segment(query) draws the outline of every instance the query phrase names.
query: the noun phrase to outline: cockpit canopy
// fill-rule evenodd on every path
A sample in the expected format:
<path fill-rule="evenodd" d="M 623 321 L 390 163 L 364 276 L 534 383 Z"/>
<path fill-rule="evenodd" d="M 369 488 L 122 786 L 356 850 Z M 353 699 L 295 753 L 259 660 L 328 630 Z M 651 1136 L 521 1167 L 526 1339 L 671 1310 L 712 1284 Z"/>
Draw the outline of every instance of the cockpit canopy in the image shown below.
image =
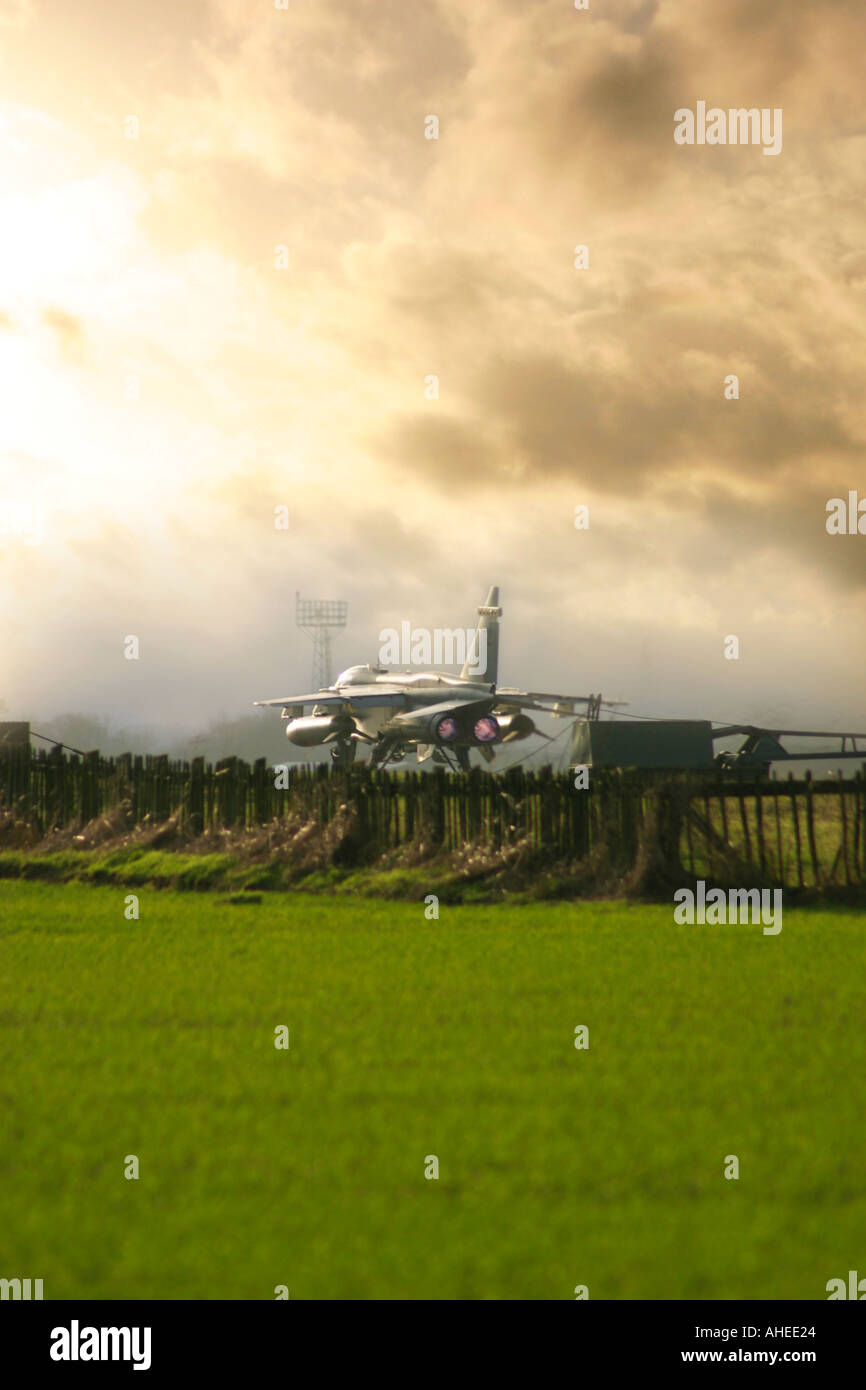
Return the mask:
<path fill-rule="evenodd" d="M 350 685 L 360 685 L 374 683 L 377 676 L 387 673 L 387 668 L 374 666 L 369 665 L 359 665 L 348 668 L 338 675 L 335 682 L 335 686 Z"/>

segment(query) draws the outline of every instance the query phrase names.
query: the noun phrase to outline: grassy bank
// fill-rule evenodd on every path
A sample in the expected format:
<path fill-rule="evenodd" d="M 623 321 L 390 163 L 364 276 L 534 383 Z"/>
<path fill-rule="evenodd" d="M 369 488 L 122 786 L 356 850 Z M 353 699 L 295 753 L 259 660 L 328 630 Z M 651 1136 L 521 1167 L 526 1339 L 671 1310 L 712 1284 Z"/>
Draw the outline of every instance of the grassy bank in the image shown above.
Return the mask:
<path fill-rule="evenodd" d="M 44 1278 L 46 1297 L 270 1298 L 285 1283 L 292 1298 L 568 1298 L 584 1283 L 593 1298 L 824 1298 L 827 1280 L 858 1266 L 866 1241 L 862 1164 L 866 1129 L 857 1082 L 866 1062 L 863 916 L 851 911 L 786 910 L 782 933 L 766 938 L 756 926 L 675 927 L 670 907 L 608 903 L 448 908 L 430 922 L 421 904 L 299 894 L 264 895 L 239 907 L 221 895 L 142 890 L 139 921 L 125 919 L 122 885 L 28 883 L 0 881 L 0 1038 L 4 1119 L 0 1149 L 0 1273 Z M 739 1180 L 722 1176 L 728 1155 L 739 1157 Z M 589 1027 L 589 1049 L 575 1050 L 574 1029 Z M 273 1047 L 279 1025 L 289 1027 L 289 1050 Z M 128 1155 L 139 1159 L 139 1179 L 123 1178 Z M 439 1180 L 423 1176 L 430 1155 L 439 1158 Z"/>

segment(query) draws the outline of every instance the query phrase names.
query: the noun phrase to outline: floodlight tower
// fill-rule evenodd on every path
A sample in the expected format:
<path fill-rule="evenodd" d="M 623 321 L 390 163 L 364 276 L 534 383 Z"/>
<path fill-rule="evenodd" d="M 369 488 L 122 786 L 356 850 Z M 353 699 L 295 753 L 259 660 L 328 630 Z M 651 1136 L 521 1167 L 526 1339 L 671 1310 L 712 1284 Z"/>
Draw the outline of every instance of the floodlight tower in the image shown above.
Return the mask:
<path fill-rule="evenodd" d="M 312 687 L 313 691 L 327 688 L 332 680 L 331 663 L 331 635 L 334 630 L 345 628 L 347 623 L 348 601 L 337 600 L 302 599 L 298 591 L 296 597 L 296 625 L 309 636 L 313 644 L 313 662 Z"/>

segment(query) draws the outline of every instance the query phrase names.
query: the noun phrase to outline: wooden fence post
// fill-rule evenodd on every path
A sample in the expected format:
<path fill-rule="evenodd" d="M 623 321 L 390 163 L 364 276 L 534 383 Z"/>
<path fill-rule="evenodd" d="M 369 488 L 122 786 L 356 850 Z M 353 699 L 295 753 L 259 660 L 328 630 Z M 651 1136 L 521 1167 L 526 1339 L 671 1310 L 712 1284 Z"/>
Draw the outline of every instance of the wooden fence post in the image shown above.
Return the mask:
<path fill-rule="evenodd" d="M 811 771 L 807 771 L 805 775 L 806 787 L 806 810 L 808 838 L 815 886 L 820 888 L 822 879 L 820 865 L 817 853 L 815 836 L 812 779 Z"/>

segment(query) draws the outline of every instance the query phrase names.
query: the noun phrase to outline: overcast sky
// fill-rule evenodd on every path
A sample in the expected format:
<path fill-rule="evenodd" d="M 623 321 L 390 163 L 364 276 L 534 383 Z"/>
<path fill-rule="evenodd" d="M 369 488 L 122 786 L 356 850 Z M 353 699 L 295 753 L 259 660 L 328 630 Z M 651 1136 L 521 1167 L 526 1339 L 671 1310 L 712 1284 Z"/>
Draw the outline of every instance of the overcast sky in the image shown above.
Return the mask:
<path fill-rule="evenodd" d="M 376 658 L 382 627 L 470 625 L 490 583 L 500 583 L 504 613 L 500 677 L 507 684 L 624 696 L 636 711 L 866 728 L 866 536 L 827 535 L 826 501 L 866 487 L 866 122 L 863 92 L 866 10 L 860 0 L 593 0 L 587 13 L 568 0 L 289 0 L 285 11 L 269 0 L 0 0 L 0 528 L 0 696 L 7 718 L 46 718 L 62 709 L 190 726 L 310 684 L 310 644 L 294 627 L 295 594 L 349 600 L 349 627 L 335 646 L 337 667 Z M 674 143 L 674 111 L 697 104 L 783 110 L 783 151 Z M 21 531 L 27 506 L 42 513 L 40 543 Z M 124 660 L 126 635 L 139 637 L 140 660 Z M 739 636 L 740 660 L 724 659 L 727 635 Z M 589 507 L 589 530 L 574 529 L 575 506 Z M 738 375 L 740 399 L 724 399 L 728 375 Z M 589 268 L 575 269 L 575 246 L 588 246 Z M 288 531 L 273 525 L 278 506 L 289 507 Z"/>

